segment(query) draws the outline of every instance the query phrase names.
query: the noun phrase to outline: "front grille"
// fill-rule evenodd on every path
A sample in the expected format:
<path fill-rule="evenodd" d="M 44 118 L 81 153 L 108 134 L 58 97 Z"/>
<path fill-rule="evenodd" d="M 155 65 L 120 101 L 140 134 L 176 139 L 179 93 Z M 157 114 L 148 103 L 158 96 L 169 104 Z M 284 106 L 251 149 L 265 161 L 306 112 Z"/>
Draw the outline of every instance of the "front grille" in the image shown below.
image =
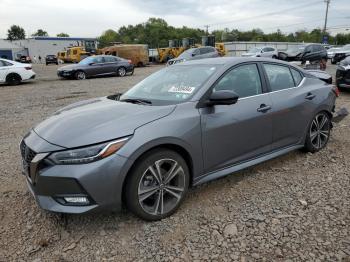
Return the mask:
<path fill-rule="evenodd" d="M 26 145 L 24 141 L 22 141 L 20 146 L 21 150 L 21 154 L 24 161 L 28 164 L 33 160 L 36 154 L 36 152 L 35 152 Z"/>

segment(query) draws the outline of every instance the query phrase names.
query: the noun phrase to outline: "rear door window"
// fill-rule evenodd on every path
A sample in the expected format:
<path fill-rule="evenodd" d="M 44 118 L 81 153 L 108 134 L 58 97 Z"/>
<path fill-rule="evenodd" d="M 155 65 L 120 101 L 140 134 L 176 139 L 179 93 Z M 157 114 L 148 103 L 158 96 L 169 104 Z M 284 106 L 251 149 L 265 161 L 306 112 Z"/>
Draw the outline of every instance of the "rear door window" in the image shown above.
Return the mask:
<path fill-rule="evenodd" d="M 113 63 L 117 62 L 117 59 L 115 57 L 109 56 L 105 56 L 107 57 L 104 57 L 106 63 Z"/>
<path fill-rule="evenodd" d="M 270 84 L 271 91 L 277 91 L 295 87 L 293 78 L 289 69 L 289 67 L 275 64 L 263 64 L 266 74 Z"/>

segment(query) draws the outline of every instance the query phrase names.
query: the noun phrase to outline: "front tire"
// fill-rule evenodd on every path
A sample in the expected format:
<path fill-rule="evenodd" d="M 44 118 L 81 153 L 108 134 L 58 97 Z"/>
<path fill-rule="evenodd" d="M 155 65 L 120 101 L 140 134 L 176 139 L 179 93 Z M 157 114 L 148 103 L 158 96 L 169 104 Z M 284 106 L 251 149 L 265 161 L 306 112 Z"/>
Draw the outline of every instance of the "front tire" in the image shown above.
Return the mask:
<path fill-rule="evenodd" d="M 75 76 L 75 79 L 78 80 L 85 80 L 86 79 L 86 75 L 85 72 L 81 71 L 77 71 L 74 76 Z"/>
<path fill-rule="evenodd" d="M 313 153 L 317 152 L 324 148 L 327 144 L 329 140 L 331 128 L 331 120 L 329 116 L 326 112 L 319 112 L 313 119 L 310 125 L 309 126 L 308 131 L 306 136 L 305 147 L 306 151 Z"/>
<path fill-rule="evenodd" d="M 124 194 L 126 205 L 131 212 L 144 220 L 151 221 L 159 220 L 169 216 L 175 212 L 182 202 L 188 190 L 189 182 L 189 170 L 185 161 L 178 153 L 167 149 L 157 149 L 149 152 L 140 159 L 132 170 L 127 180 Z"/>

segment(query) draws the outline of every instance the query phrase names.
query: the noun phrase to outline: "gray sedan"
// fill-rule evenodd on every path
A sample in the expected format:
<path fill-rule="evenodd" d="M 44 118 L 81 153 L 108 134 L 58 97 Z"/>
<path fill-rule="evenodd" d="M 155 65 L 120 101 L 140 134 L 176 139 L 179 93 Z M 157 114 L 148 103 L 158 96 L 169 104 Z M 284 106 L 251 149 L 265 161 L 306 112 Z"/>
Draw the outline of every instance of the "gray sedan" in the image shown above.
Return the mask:
<path fill-rule="evenodd" d="M 112 75 L 116 75 L 122 77 L 129 73 L 132 74 L 134 70 L 134 67 L 131 62 L 125 59 L 119 57 L 108 55 L 98 55 L 96 56 L 91 56 L 84 59 L 77 64 L 68 65 L 62 67 L 57 70 L 57 76 L 64 78 L 71 78 L 79 80 L 83 80 L 89 77 L 101 76 Z"/>
<path fill-rule="evenodd" d="M 230 58 L 226 57 L 191 61 L 165 68 L 149 76 L 125 93 L 83 101 L 63 108 L 35 127 L 23 139 L 20 146 L 23 162 L 23 172 L 29 188 L 41 208 L 55 212 L 76 213 L 104 210 L 120 210 L 123 204 L 136 215 L 147 220 L 156 220 L 164 218 L 174 213 L 184 199 L 189 187 L 207 182 L 301 148 L 313 153 L 323 149 L 329 140 L 336 97 L 333 87 L 305 71 L 288 63 L 264 58 Z"/>
<path fill-rule="evenodd" d="M 169 60 L 167 63 L 168 66 L 171 65 L 187 61 L 194 60 L 210 58 L 215 58 L 220 56 L 216 48 L 209 46 L 202 46 L 204 47 L 195 48 L 191 48 L 186 50 L 182 53 L 176 58 Z"/>

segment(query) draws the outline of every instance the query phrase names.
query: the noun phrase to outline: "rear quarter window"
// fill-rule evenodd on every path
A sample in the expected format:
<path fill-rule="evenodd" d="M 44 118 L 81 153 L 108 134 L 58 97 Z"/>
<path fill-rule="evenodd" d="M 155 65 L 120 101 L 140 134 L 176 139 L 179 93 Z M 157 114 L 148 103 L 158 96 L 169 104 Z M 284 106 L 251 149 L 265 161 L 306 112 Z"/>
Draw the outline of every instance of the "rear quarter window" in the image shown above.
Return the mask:
<path fill-rule="evenodd" d="M 292 75 L 294 79 L 295 85 L 296 86 L 298 86 L 301 82 L 303 78 L 303 77 L 300 72 L 292 68 L 291 69 Z"/>

